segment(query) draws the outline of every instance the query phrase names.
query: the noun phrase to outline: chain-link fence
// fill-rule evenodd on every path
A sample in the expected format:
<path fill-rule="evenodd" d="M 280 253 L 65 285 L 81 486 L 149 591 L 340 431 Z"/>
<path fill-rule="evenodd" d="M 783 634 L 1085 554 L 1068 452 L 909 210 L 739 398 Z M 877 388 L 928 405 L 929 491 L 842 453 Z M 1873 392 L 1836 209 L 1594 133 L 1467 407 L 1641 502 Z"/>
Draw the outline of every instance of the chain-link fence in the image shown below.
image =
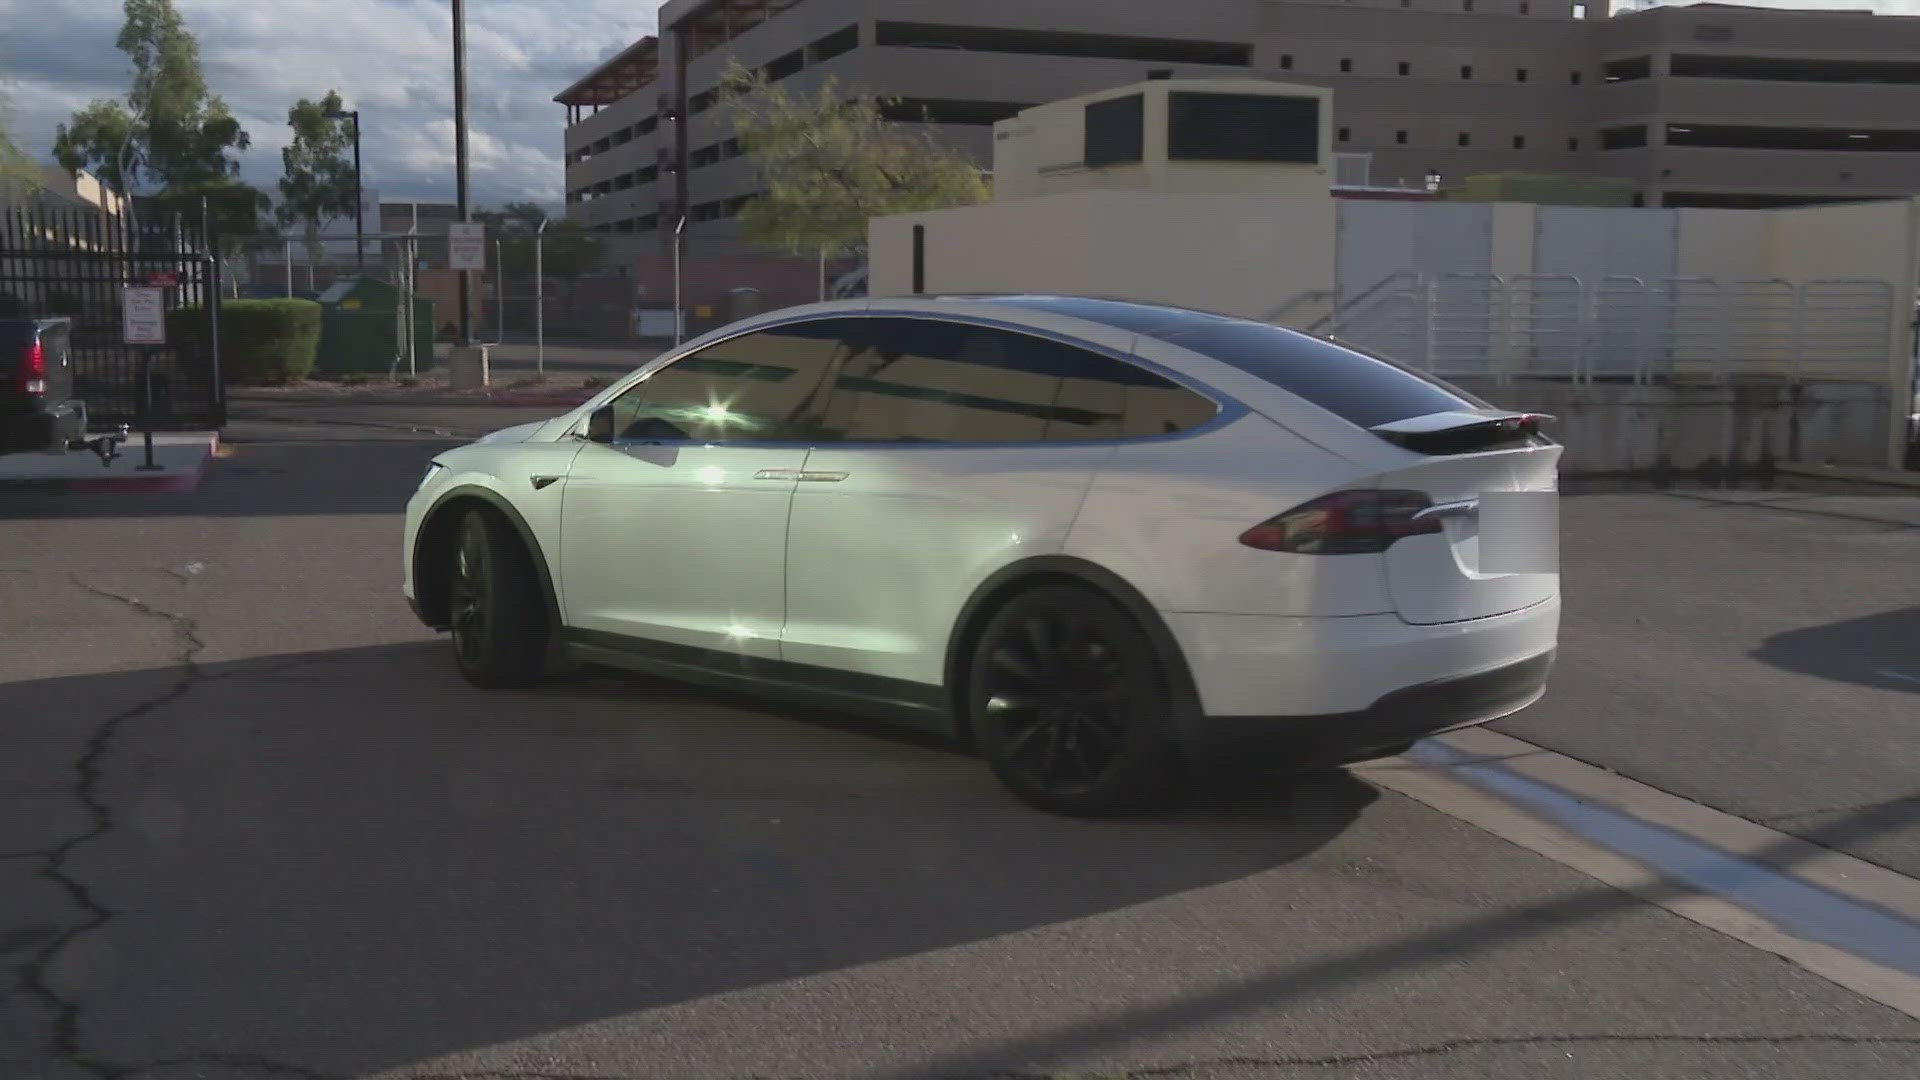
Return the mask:
<path fill-rule="evenodd" d="M 852 258 L 826 260 L 742 249 L 712 251 L 694 241 L 676 261 L 670 248 L 646 237 L 593 234 L 584 241 L 578 234 L 562 237 L 490 236 L 485 243 L 486 268 L 470 274 L 470 335 L 475 342 L 495 345 L 496 368 L 608 373 L 626 369 L 663 348 L 753 314 L 834 297 L 865 294 L 864 263 Z M 430 325 L 434 356 L 395 354 L 399 371 L 431 369 L 459 335 L 460 273 L 449 266 L 449 239 L 442 233 L 366 233 L 358 257 L 351 239 L 309 245 L 298 239 L 254 243 L 228 262 L 237 295 L 260 298 L 295 296 L 342 307 L 358 279 L 370 279 L 395 287 L 402 307 L 412 304 L 412 322 Z M 360 370 L 386 370 L 374 357 Z"/>

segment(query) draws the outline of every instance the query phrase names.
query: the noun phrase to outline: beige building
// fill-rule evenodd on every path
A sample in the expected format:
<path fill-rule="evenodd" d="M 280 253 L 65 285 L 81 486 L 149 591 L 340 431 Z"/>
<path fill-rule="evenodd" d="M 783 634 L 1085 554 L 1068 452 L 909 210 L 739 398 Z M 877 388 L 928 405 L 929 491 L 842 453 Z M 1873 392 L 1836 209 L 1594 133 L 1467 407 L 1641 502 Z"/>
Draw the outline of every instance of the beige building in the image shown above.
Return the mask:
<path fill-rule="evenodd" d="M 1628 178 L 1646 206 L 1759 207 L 1910 195 L 1920 191 L 1920 18 L 1703 5 L 1605 15 L 1568 0 L 1049 0 L 670 0 L 660 10 L 661 35 L 640 40 L 563 91 L 568 215 L 601 232 L 667 237 L 684 214 L 690 240 L 726 246 L 734 216 L 758 185 L 713 102 L 721 73 L 733 57 L 802 93 L 827 79 L 897 97 L 902 121 L 930 120 L 943 138 L 989 162 L 995 124 L 1035 105 L 1159 78 L 1260 79 L 1332 89 L 1329 143 L 1350 164 L 1340 183 L 1419 186 L 1430 172 L 1445 179 L 1496 171 L 1555 172 Z"/>

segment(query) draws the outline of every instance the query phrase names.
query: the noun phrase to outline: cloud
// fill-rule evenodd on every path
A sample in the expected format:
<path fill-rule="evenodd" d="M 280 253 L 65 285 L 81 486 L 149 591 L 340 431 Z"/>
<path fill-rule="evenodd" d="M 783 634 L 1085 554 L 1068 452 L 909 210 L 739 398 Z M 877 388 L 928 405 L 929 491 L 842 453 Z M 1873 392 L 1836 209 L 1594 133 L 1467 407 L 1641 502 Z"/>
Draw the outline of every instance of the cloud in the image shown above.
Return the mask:
<path fill-rule="evenodd" d="M 197 40 L 209 86 L 240 116 L 254 143 L 241 160 L 245 178 L 270 190 L 280 171 L 279 150 L 287 140 L 286 109 L 300 97 L 317 98 L 333 88 L 362 113 L 366 183 L 387 199 L 451 200 L 454 188 L 450 4 L 445 0 L 175 0 Z M 657 2 L 641 0 L 485 0 L 467 4 L 467 67 L 471 173 L 476 203 L 527 199 L 558 203 L 563 190 L 563 110 L 550 99 L 599 61 L 653 30 Z M 48 153 L 56 126 L 91 99 L 125 94 L 127 61 L 113 46 L 122 18 L 114 0 L 74 0 L 33 19 L 15 15 L 27 0 L 0 0 L 0 23 L 8 27 L 0 51 L 17 140 L 31 152 Z"/>

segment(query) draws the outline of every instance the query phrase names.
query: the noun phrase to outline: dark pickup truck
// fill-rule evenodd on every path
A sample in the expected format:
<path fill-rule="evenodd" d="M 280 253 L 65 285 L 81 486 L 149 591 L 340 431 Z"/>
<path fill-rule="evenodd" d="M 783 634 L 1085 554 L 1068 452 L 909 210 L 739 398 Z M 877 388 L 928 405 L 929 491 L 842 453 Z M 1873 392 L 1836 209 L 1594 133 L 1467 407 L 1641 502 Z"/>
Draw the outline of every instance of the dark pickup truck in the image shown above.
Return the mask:
<path fill-rule="evenodd" d="M 110 463 L 113 447 L 125 434 L 89 440 L 85 404 L 75 394 L 71 319 L 57 318 L 0 318 L 0 453 L 92 449 Z"/>

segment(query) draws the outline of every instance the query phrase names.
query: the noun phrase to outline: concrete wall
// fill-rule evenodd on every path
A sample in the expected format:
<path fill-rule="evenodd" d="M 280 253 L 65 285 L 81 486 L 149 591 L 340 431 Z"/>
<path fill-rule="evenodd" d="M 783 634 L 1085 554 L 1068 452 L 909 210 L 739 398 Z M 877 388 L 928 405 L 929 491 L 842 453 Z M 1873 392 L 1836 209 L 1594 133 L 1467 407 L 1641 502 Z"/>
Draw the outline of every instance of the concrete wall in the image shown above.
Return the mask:
<path fill-rule="evenodd" d="M 928 292 L 1045 291 L 1106 296 L 1175 304 L 1246 317 L 1262 317 L 1285 298 L 1309 291 L 1333 289 L 1336 260 L 1336 202 L 1332 198 L 1188 194 L 1094 190 L 994 203 L 986 206 L 875 219 L 870 226 L 870 292 L 877 297 L 912 293 L 912 226 L 926 226 L 925 285 Z M 1302 309 L 1296 315 L 1310 320 L 1319 313 Z"/>
<path fill-rule="evenodd" d="M 1813 382 L 1800 385 L 1644 386 L 1527 381 L 1497 387 L 1490 379 L 1463 378 L 1452 381 L 1501 406 L 1549 413 L 1557 418 L 1548 432 L 1566 447 L 1561 467 L 1564 475 L 1670 475 L 1712 479 L 1764 474 L 1780 461 L 1865 467 L 1885 467 L 1890 414 L 1886 387 L 1862 383 Z"/>

